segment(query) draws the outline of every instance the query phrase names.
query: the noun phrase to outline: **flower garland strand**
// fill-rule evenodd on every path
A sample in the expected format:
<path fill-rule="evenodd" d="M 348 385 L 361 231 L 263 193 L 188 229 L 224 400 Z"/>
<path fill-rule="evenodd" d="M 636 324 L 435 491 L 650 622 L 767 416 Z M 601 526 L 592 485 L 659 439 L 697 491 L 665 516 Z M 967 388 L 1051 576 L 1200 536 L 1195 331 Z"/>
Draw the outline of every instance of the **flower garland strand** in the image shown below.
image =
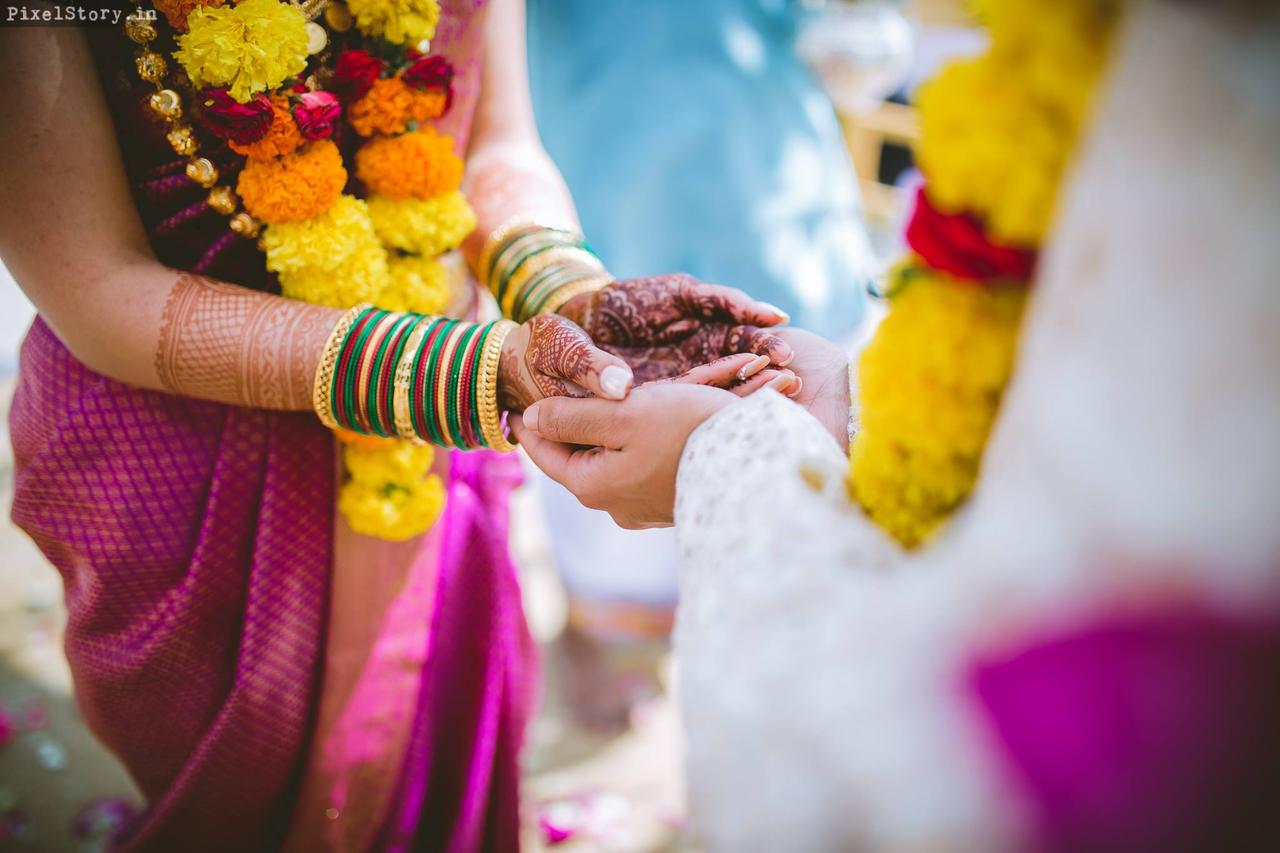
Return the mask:
<path fill-rule="evenodd" d="M 1090 95 L 1103 68 L 1121 0 L 1083 0 L 1030 4 L 1015 0 L 976 0 L 977 12 L 989 27 L 990 46 L 983 55 L 950 64 L 920 91 L 921 139 L 916 155 L 926 180 L 906 235 L 911 252 L 897 267 L 888 290 L 890 312 L 858 360 L 858 429 L 850 449 L 849 491 L 869 516 L 903 545 L 912 548 L 927 540 L 966 498 L 976 482 L 984 447 L 1013 367 L 1023 306 L 1033 273 L 1037 249 L 1050 226 L 1061 179 L 1088 114 Z"/>
<path fill-rule="evenodd" d="M 215 186 L 219 174 L 209 159 L 197 157 L 195 132 L 181 121 L 181 100 L 175 89 L 162 88 L 169 64 L 148 46 L 157 37 L 154 18 L 135 14 L 126 21 L 126 33 L 139 45 L 138 74 L 158 87 L 151 108 L 171 124 L 170 141 L 177 154 L 188 158 L 187 175 L 210 190 L 209 206 L 232 217 L 232 231 L 259 242 L 285 296 L 344 309 L 369 301 L 390 310 L 437 314 L 448 305 L 450 276 L 437 257 L 456 248 L 475 226 L 475 215 L 460 192 L 462 165 L 451 139 L 423 125 L 444 115 L 451 104 L 453 70 L 442 57 L 425 56 L 405 43 L 421 45 L 432 37 L 441 12 L 437 0 L 352 0 L 347 4 L 310 0 L 296 5 L 278 0 L 157 0 L 156 6 L 176 32 L 173 60 L 186 71 L 206 130 L 245 160 L 234 186 Z M 357 533 L 402 540 L 427 530 L 443 508 L 444 486 L 433 473 L 434 448 L 420 443 L 339 431 L 348 478 L 341 488 L 337 506 Z M 370 195 L 368 201 L 344 192 L 350 176 L 333 136 L 344 113 L 353 132 L 372 139 L 358 150 L 354 169 Z M 315 19 L 321 15 L 333 33 L 345 33 L 354 24 L 378 55 L 398 57 L 393 63 L 360 48 L 339 51 L 331 72 L 323 71 L 330 35 Z"/>

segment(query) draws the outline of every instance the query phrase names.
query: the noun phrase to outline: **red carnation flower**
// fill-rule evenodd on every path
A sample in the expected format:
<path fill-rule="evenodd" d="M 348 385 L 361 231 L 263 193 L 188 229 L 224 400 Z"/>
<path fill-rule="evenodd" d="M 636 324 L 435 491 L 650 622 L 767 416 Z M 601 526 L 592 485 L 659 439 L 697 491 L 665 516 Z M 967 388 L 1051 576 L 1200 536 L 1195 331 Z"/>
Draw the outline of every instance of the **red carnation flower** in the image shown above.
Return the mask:
<path fill-rule="evenodd" d="M 979 220 L 968 214 L 947 214 L 935 209 L 922 186 L 917 195 L 915 210 L 906 232 L 906 240 L 913 251 L 929 266 L 959 279 L 980 282 L 994 280 L 1029 281 L 1034 270 L 1037 253 L 1033 250 L 994 244 L 986 235 Z"/>
<path fill-rule="evenodd" d="M 401 79 L 410 87 L 429 91 L 433 90 L 445 93 L 445 108 L 446 112 L 451 105 L 453 94 L 453 82 L 455 70 L 451 63 L 442 56 L 429 56 L 417 60 L 401 73 Z"/>
<path fill-rule="evenodd" d="M 327 138 L 333 134 L 334 125 L 341 113 L 341 107 L 337 97 L 328 91 L 314 91 L 302 94 L 293 108 L 293 116 L 298 129 L 305 138 L 312 141 Z"/>
<path fill-rule="evenodd" d="M 346 50 L 338 55 L 333 74 L 327 86 L 342 102 L 349 102 L 359 98 L 366 94 L 386 68 L 385 62 L 362 50 Z"/>
<path fill-rule="evenodd" d="M 265 95 L 257 95 L 244 104 L 238 102 L 223 89 L 212 89 L 204 92 L 200 100 L 202 121 L 212 134 L 240 145 L 249 145 L 263 138 L 271 127 L 274 114 L 270 100 Z"/>

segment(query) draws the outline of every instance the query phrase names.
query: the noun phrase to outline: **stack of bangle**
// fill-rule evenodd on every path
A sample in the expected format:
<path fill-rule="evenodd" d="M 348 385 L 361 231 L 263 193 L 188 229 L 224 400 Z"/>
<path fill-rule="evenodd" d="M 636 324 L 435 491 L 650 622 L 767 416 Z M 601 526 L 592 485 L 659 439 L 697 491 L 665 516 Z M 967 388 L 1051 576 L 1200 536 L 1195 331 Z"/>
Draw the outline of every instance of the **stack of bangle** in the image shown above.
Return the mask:
<path fill-rule="evenodd" d="M 364 434 L 466 449 L 486 447 L 506 451 L 514 449 L 504 434 L 497 398 L 498 366 L 503 341 L 514 324 L 505 320 L 481 324 L 413 313 L 391 312 L 360 304 L 345 314 L 331 333 L 316 374 L 312 400 L 318 416 L 327 426 Z"/>
<path fill-rule="evenodd" d="M 600 289 L 613 280 L 580 234 L 523 221 L 505 224 L 491 234 L 482 252 L 478 268 L 480 278 L 490 288 L 505 316 L 521 323 L 538 314 L 554 312 L 576 295 Z"/>

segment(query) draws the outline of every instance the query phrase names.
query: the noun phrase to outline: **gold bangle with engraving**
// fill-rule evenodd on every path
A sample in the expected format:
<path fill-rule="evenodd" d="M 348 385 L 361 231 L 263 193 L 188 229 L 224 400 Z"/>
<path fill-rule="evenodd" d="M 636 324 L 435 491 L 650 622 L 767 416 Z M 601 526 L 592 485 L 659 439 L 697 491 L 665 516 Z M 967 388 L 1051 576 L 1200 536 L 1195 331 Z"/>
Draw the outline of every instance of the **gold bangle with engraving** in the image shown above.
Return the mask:
<path fill-rule="evenodd" d="M 602 289 L 616 280 L 610 275 L 606 273 L 590 277 L 564 285 L 553 293 L 544 303 L 539 313 L 544 314 L 555 313 L 572 299 L 580 294 L 596 292 Z"/>
<path fill-rule="evenodd" d="M 360 303 L 347 311 L 338 320 L 325 343 L 314 377 L 312 398 L 313 408 L 321 422 L 330 429 L 337 429 L 338 425 L 332 414 L 332 384 L 338 356 L 348 333 L 360 315 L 371 306 L 367 303 Z"/>
<path fill-rule="evenodd" d="M 412 367 L 424 339 L 435 319 L 424 315 L 420 320 L 407 341 L 400 360 L 396 367 L 393 383 L 393 417 L 396 433 L 401 439 L 417 445 L 424 445 L 429 443 L 417 434 L 413 426 L 409 403 L 409 393 L 412 380 Z"/>
<path fill-rule="evenodd" d="M 521 301 L 526 285 L 540 272 L 554 265 L 575 265 L 582 268 L 584 275 L 604 272 L 604 265 L 596 256 L 583 249 L 576 247 L 563 246 L 549 248 L 528 258 L 513 271 L 505 293 L 502 308 L 505 316 L 516 320 L 514 314 L 515 306 Z"/>
<path fill-rule="evenodd" d="M 516 448 L 503 434 L 500 409 L 497 398 L 499 366 L 502 347 L 506 337 L 517 325 L 509 320 L 498 320 L 487 339 L 481 358 L 480 372 L 478 378 L 477 405 L 482 435 L 487 447 L 502 452 L 511 452 Z"/>

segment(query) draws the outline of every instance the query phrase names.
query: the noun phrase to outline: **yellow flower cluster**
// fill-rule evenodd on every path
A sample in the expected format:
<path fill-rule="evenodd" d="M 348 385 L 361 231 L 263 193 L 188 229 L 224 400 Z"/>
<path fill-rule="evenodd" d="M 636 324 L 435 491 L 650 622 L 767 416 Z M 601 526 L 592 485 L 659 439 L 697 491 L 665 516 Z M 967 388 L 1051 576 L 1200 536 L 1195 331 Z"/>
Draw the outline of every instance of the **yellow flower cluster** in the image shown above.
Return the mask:
<path fill-rule="evenodd" d="M 440 8 L 437 0 L 348 0 L 348 8 L 355 20 L 357 27 L 367 35 L 379 36 L 395 44 L 414 44 L 433 37 L 440 17 Z"/>
<path fill-rule="evenodd" d="M 354 444 L 344 445 L 343 456 L 350 478 L 340 491 L 337 506 L 356 533 L 396 541 L 412 538 L 431 526 L 444 508 L 445 493 L 441 477 L 428 473 L 434 458 L 434 450 L 429 446 L 417 446 L 404 442 L 396 442 L 383 447 L 371 447 Z"/>
<path fill-rule="evenodd" d="M 918 92 L 922 134 L 916 154 L 935 204 L 945 211 L 977 214 L 997 242 L 1034 248 L 1041 242 L 1052 221 L 1058 188 L 1086 114 L 1089 98 L 1105 61 L 1108 36 L 1116 15 L 1117 0 L 1068 0 L 1058 3 L 1026 3 L 1015 0 L 982 0 L 978 10 L 990 25 L 991 47 L 984 55 L 950 64 Z"/>
<path fill-rule="evenodd" d="M 1015 286 L 989 287 L 957 281 L 923 267 L 903 269 L 888 314 L 858 363 L 859 429 L 851 448 L 850 490 L 875 522 L 909 548 L 924 540 L 968 494 L 976 479 L 980 460 L 1005 385 L 1012 369 L 1025 288 Z"/>
<path fill-rule="evenodd" d="M 378 307 L 393 311 L 408 311 L 429 314 L 441 314 L 448 307 L 451 295 L 449 271 L 441 262 L 433 258 L 410 255 L 391 259 L 389 263 L 389 281 L 380 294 L 372 300 Z"/>
<path fill-rule="evenodd" d="M 457 247 L 476 226 L 476 215 L 463 194 L 457 190 L 424 200 L 415 198 L 395 199 L 384 196 L 374 196 L 369 199 L 369 213 L 379 238 L 385 244 L 406 252 L 429 256 L 434 256 Z"/>
<path fill-rule="evenodd" d="M 307 51 L 306 19 L 298 7 L 275 0 L 243 0 L 234 6 L 206 6 L 192 10 L 187 18 L 188 33 L 177 38 L 179 48 L 174 55 L 196 87 L 227 87 L 230 96 L 243 104 L 254 94 L 278 86 L 282 81 L 303 71 L 306 65 Z"/>

